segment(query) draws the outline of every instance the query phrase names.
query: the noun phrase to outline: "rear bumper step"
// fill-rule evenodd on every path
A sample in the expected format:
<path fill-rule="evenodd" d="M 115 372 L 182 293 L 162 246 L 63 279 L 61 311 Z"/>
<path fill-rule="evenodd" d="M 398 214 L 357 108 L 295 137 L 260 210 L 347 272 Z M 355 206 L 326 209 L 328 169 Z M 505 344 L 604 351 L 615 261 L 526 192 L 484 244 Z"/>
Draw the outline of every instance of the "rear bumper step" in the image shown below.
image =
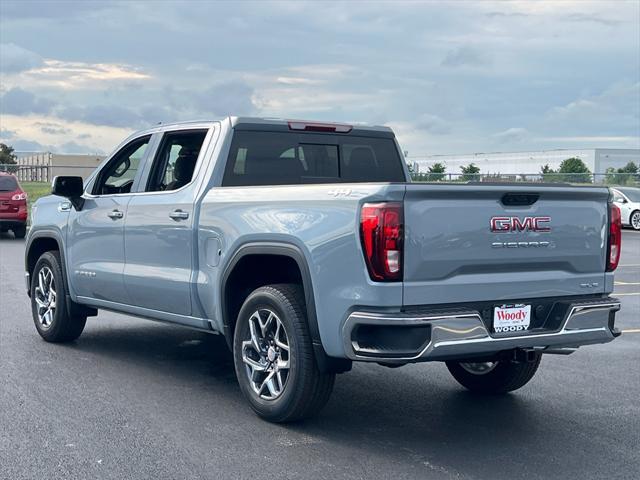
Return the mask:
<path fill-rule="evenodd" d="M 350 314 L 343 327 L 343 337 L 346 354 L 350 360 L 399 363 L 467 358 L 517 349 L 533 349 L 544 352 L 557 353 L 561 349 L 572 349 L 584 345 L 610 342 L 621 334 L 614 326 L 614 315 L 620 308 L 620 302 L 614 298 L 607 298 L 597 302 L 592 301 L 571 303 L 560 329 L 554 331 L 535 329 L 519 335 L 515 334 L 491 335 L 478 311 L 469 310 L 445 313 L 424 314 L 388 313 L 357 311 Z"/>

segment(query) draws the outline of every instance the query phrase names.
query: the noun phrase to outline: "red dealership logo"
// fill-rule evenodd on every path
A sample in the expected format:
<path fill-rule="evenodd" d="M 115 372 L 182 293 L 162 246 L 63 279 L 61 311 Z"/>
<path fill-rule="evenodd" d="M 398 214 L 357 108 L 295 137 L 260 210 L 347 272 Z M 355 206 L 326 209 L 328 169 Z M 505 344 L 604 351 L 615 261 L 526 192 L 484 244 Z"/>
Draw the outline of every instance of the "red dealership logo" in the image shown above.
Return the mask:
<path fill-rule="evenodd" d="M 511 232 L 520 232 L 524 231 L 539 232 L 548 232 L 552 229 L 547 225 L 551 220 L 551 218 L 547 216 L 533 217 L 525 217 L 521 219 L 518 217 L 508 217 L 492 217 L 490 221 L 490 228 L 492 232 L 502 233 Z"/>

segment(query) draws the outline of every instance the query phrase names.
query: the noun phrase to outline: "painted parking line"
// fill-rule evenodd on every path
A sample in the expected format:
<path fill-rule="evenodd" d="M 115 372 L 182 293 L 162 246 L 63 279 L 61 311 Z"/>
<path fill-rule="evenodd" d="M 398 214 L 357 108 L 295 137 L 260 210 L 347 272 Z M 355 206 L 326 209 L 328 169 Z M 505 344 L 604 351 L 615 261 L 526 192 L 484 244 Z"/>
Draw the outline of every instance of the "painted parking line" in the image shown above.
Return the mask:
<path fill-rule="evenodd" d="M 615 285 L 640 285 L 640 282 L 631 282 L 617 281 L 616 280 Z"/>
<path fill-rule="evenodd" d="M 626 264 L 622 265 L 618 265 L 618 268 L 631 267 L 640 267 L 640 264 Z"/>
<path fill-rule="evenodd" d="M 640 329 L 623 329 L 622 332 L 625 333 L 640 333 Z"/>
<path fill-rule="evenodd" d="M 632 292 L 630 293 L 615 293 L 612 295 L 619 296 L 633 296 L 640 295 L 640 292 Z"/>

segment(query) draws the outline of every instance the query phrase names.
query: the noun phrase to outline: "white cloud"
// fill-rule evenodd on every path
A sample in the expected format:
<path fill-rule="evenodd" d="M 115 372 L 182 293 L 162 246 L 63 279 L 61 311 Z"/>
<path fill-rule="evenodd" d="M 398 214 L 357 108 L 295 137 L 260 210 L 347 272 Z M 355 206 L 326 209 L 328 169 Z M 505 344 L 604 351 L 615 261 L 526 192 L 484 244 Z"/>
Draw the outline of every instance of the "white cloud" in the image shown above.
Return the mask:
<path fill-rule="evenodd" d="M 131 133 L 132 129 L 103 126 L 98 126 L 80 122 L 65 120 L 57 117 L 38 115 L 25 116 L 2 114 L 2 127 L 9 129 L 14 133 L 10 143 L 18 150 L 27 151 L 43 149 L 55 152 L 62 152 L 62 146 L 71 142 L 84 147 L 84 153 L 92 153 L 109 152 Z M 41 125 L 54 124 L 60 129 L 64 129 L 64 132 L 43 131 Z M 82 153 L 79 148 L 75 148 L 73 153 Z M 42 148 L 36 148 L 38 143 Z"/>
<path fill-rule="evenodd" d="M 44 65 L 38 68 L 32 69 L 24 74 L 25 81 L 41 86 L 49 85 L 66 89 L 83 88 L 91 86 L 95 87 L 97 83 L 147 80 L 151 77 L 139 69 L 125 64 L 70 62 L 49 59 L 44 61 Z"/>
<path fill-rule="evenodd" d="M 442 65 L 448 67 L 455 67 L 470 66 L 474 67 L 487 65 L 490 61 L 487 53 L 472 46 L 465 45 L 449 51 L 442 61 Z"/>
<path fill-rule="evenodd" d="M 0 71 L 3 75 L 20 72 L 34 68 L 40 67 L 45 62 L 40 55 L 12 43 L 3 44 L 0 44 Z"/>
<path fill-rule="evenodd" d="M 402 146 L 411 152 L 430 153 L 489 151 L 514 144 L 519 149 L 553 148 L 604 136 L 626 146 L 626 138 L 640 136 L 638 79 L 640 75 L 640 3 L 568 1 L 504 2 L 273 2 L 191 2 L 188 9 L 178 2 L 156 2 L 151 10 L 146 2 L 129 1 L 86 5 L 78 2 L 44 2 L 35 7 L 16 1 L 3 9 L 0 26 L 6 47 L 2 49 L 2 93 L 18 88 L 33 95 L 8 110 L 22 113 L 10 116 L 4 107 L 0 118 L 3 128 L 17 132 L 14 140 L 24 139 L 59 146 L 69 142 L 107 150 L 121 139 L 114 134 L 154 123 L 238 113 L 352 122 L 387 123 L 397 127 Z M 18 118 L 32 123 L 36 118 L 62 125 L 51 129 L 15 127 Z M 53 139 L 52 131 L 72 130 Z"/>
<path fill-rule="evenodd" d="M 521 142 L 529 138 L 529 132 L 525 128 L 517 127 L 513 127 L 497 133 L 492 136 L 501 143 L 514 143 Z"/>
<path fill-rule="evenodd" d="M 445 134 L 450 133 L 452 128 L 451 123 L 447 121 L 436 115 L 428 114 L 421 114 L 417 119 L 415 123 L 416 127 L 427 131 L 436 134 Z"/>
<path fill-rule="evenodd" d="M 612 128 L 620 132 L 634 133 L 640 138 L 640 81 L 631 82 L 626 80 L 616 82 L 609 86 L 600 93 L 594 94 L 586 94 L 564 105 L 552 108 L 547 114 L 547 120 L 567 132 L 573 133 L 590 130 L 596 126 L 601 125 L 601 132 L 611 132 Z"/>

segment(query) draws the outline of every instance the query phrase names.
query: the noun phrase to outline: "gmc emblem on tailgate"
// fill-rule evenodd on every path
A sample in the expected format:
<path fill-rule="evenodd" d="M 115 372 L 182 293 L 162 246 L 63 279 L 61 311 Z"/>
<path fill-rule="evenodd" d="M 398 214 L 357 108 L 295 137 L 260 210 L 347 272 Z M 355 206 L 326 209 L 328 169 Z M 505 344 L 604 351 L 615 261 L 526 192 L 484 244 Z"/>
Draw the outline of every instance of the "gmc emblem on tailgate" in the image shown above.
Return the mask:
<path fill-rule="evenodd" d="M 518 217 L 492 217 L 490 221 L 490 228 L 492 232 L 500 233 L 511 232 L 531 231 L 534 232 L 548 232 L 552 229 L 546 225 L 550 222 L 551 218 L 547 216 L 542 216 L 538 217 L 524 217 L 522 220 Z"/>

